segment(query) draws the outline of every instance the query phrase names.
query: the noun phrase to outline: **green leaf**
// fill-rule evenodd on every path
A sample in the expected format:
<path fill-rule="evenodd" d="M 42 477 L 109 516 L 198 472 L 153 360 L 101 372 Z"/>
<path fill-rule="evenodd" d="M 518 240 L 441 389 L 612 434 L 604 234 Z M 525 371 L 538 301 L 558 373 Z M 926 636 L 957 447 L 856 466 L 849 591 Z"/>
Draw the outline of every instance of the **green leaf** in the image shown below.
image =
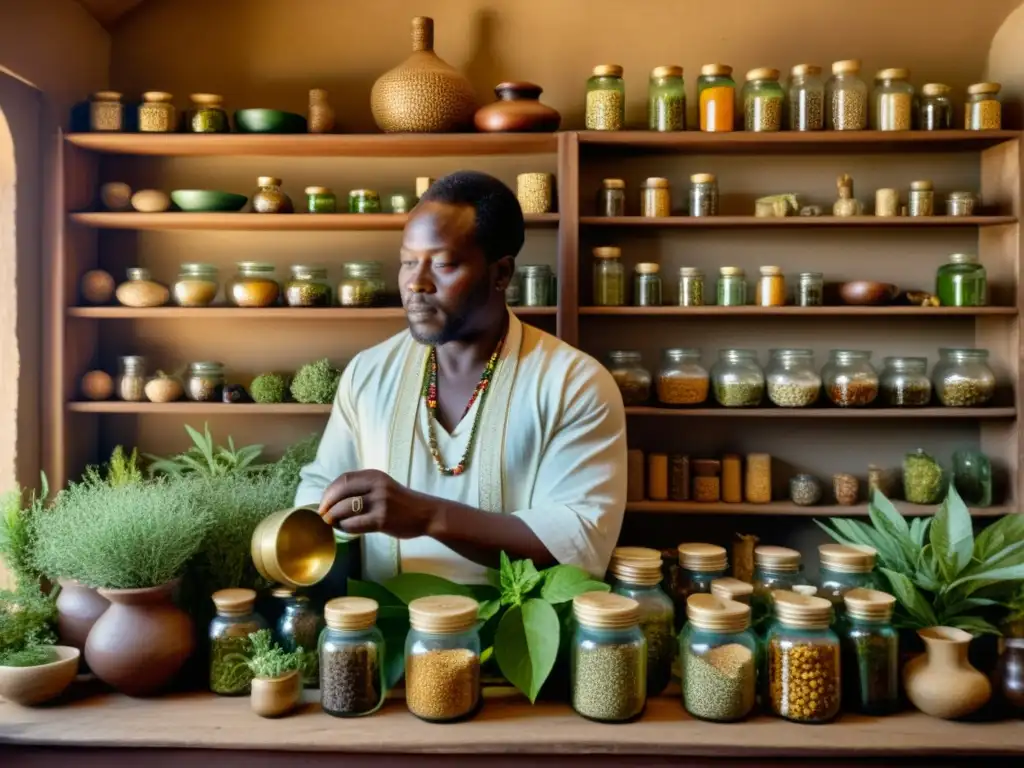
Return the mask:
<path fill-rule="evenodd" d="M 930 540 L 939 569 L 946 581 L 952 581 L 970 564 L 974 549 L 974 541 L 971 517 L 967 508 L 952 484 L 946 498 L 939 506 L 934 516 L 930 531 Z"/>
<path fill-rule="evenodd" d="M 974 548 L 974 554 L 977 559 L 983 562 L 1002 550 L 1008 542 L 1015 542 L 1024 541 L 1024 515 L 1018 514 L 1010 514 L 1004 516 L 985 528 L 977 537 Z"/>
<path fill-rule="evenodd" d="M 899 512 L 888 498 L 880 490 L 874 488 L 869 506 L 869 512 L 875 512 L 871 515 L 874 525 L 881 531 L 885 531 L 884 527 L 875 522 L 875 515 L 885 522 L 886 526 L 893 531 L 897 537 L 906 542 L 911 542 L 911 530 L 906 520 Z"/>
<path fill-rule="evenodd" d="M 946 625 L 964 630 L 976 635 L 988 634 L 995 635 L 1000 635 L 1001 633 L 999 629 L 985 619 L 974 616 L 962 616 L 949 621 Z"/>
<path fill-rule="evenodd" d="M 384 582 L 384 587 L 407 604 L 420 597 L 443 595 L 456 595 L 472 597 L 472 592 L 465 586 L 431 574 L 419 573 L 402 573 Z"/>
<path fill-rule="evenodd" d="M 500 598 L 500 591 L 489 584 L 469 584 L 463 586 L 470 591 L 472 597 L 480 603 L 486 602 L 490 600 L 496 600 Z"/>
<path fill-rule="evenodd" d="M 990 607 L 1001 605 L 1001 603 L 993 599 L 978 597 L 969 597 L 947 606 L 942 612 L 943 616 L 949 617 L 950 616 L 955 617 L 967 613 L 975 608 Z M 942 624 L 949 624 L 948 620 L 943 619 Z"/>
<path fill-rule="evenodd" d="M 478 611 L 478 619 L 483 622 L 485 622 L 497 613 L 501 606 L 500 600 L 494 599 L 496 600 L 489 600 L 480 604 Z"/>
<path fill-rule="evenodd" d="M 913 578 L 914 583 L 920 588 L 930 592 L 938 592 L 941 586 L 938 575 L 937 568 L 932 555 L 932 548 L 930 544 L 926 544 L 919 554 Z"/>
<path fill-rule="evenodd" d="M 510 608 L 500 621 L 495 640 L 495 652 L 499 666 L 505 677 L 532 701 L 533 703 L 554 666 L 558 651 L 560 628 L 558 617 L 553 607 L 543 600 L 535 598 L 526 601 L 523 605 Z"/>
<path fill-rule="evenodd" d="M 823 523 L 816 519 L 812 521 L 832 539 L 841 544 L 850 545 L 854 543 L 842 534 L 831 525 L 827 523 Z"/>
<path fill-rule="evenodd" d="M 878 553 L 880 565 L 894 568 L 898 570 L 905 570 L 909 567 L 898 544 L 892 539 L 868 525 L 859 521 L 842 518 L 837 518 L 832 521 L 840 531 L 850 539 L 852 544 L 871 547 Z"/>
<path fill-rule="evenodd" d="M 936 626 L 936 617 L 932 606 L 918 590 L 906 575 L 884 567 L 879 570 L 885 575 L 893 590 L 893 594 L 910 617 L 921 627 Z"/>
<path fill-rule="evenodd" d="M 516 569 L 516 588 L 521 598 L 526 597 L 540 582 L 542 577 L 530 559 L 517 561 L 514 565 Z"/>
<path fill-rule="evenodd" d="M 399 597 L 377 583 L 349 578 L 347 582 L 347 595 L 352 596 L 365 597 L 375 600 L 381 608 L 388 607 L 401 607 L 404 611 L 406 605 Z"/>
<path fill-rule="evenodd" d="M 975 583 L 974 587 L 967 590 L 968 596 L 982 586 L 976 582 L 1018 581 L 1024 580 L 1024 563 L 1010 566 L 979 571 L 962 576 L 951 583 L 947 589 L 951 590 L 963 585 Z"/>
<path fill-rule="evenodd" d="M 568 602 L 578 595 L 594 591 L 602 591 L 606 592 L 611 589 L 606 583 L 593 580 L 589 573 L 580 568 L 570 565 L 558 565 L 547 569 L 544 574 L 544 581 L 540 595 L 542 599 L 552 604 Z"/>
<path fill-rule="evenodd" d="M 496 589 L 499 593 L 502 588 L 500 571 L 496 569 L 488 568 L 486 572 L 486 576 L 488 583 Z"/>

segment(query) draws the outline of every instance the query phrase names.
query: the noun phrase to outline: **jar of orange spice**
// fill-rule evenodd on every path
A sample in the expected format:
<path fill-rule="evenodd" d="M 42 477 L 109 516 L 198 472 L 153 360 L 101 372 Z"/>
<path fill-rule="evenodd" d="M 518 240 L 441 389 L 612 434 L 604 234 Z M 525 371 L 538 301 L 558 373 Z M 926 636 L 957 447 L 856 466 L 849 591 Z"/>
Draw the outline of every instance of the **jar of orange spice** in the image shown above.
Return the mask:
<path fill-rule="evenodd" d="M 656 388 L 659 401 L 669 405 L 693 405 L 702 403 L 707 399 L 709 384 L 709 373 L 700 363 L 701 353 L 699 349 L 682 349 L 674 348 L 664 350 L 662 366 L 658 373 Z"/>
<path fill-rule="evenodd" d="M 756 288 L 756 302 L 758 306 L 767 307 L 784 306 L 786 302 L 786 291 L 785 280 L 781 268 L 777 266 L 761 266 L 760 275 Z"/>

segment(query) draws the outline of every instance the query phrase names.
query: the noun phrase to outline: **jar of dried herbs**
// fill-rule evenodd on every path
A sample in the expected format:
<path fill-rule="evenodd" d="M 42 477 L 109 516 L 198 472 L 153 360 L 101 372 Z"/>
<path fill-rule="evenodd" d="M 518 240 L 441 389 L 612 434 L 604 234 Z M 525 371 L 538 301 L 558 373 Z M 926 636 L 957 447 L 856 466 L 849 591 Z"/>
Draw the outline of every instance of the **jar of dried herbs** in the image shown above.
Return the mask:
<path fill-rule="evenodd" d="M 211 264 L 191 263 L 181 264 L 178 277 L 172 288 L 172 294 L 177 305 L 184 307 L 207 307 L 213 303 L 219 291 L 218 274 L 217 268 Z"/>
<path fill-rule="evenodd" d="M 210 691 L 220 695 L 244 695 L 249 693 L 252 674 L 246 662 L 252 652 L 249 634 L 266 628 L 266 622 L 254 609 L 256 594 L 255 590 L 231 588 L 217 591 L 211 596 L 217 611 L 209 626 L 210 656 Z"/>
<path fill-rule="evenodd" d="M 133 355 L 119 357 L 119 372 L 115 384 L 115 391 L 119 399 L 128 402 L 143 402 L 147 399 L 144 390 L 146 383 L 146 360 L 141 356 Z"/>
<path fill-rule="evenodd" d="M 641 352 L 633 350 L 617 350 L 609 352 L 609 371 L 615 380 L 622 395 L 625 406 L 645 405 L 650 400 L 651 394 L 652 377 L 649 371 L 643 367 Z"/>
<path fill-rule="evenodd" d="M 952 407 L 977 407 L 987 404 L 992 398 L 995 392 L 996 382 L 994 373 L 987 362 L 989 355 L 988 350 L 973 348 L 941 348 L 939 352 L 939 360 L 932 371 L 932 380 L 936 396 L 942 405 Z"/>
<path fill-rule="evenodd" d="M 826 86 L 827 116 L 827 127 L 832 130 L 863 130 L 867 128 L 868 118 L 868 91 L 866 83 L 860 76 L 861 61 L 857 60 L 843 60 L 832 63 L 832 76 Z"/>
<path fill-rule="evenodd" d="M 973 215 L 974 209 L 977 201 L 977 197 L 973 192 L 961 190 L 948 193 L 945 204 L 946 216 L 965 217 L 969 217 Z"/>
<path fill-rule="evenodd" d="M 230 133 L 230 123 L 223 105 L 223 95 L 198 93 L 189 96 L 192 106 L 188 113 L 186 124 L 188 132 L 195 133 Z"/>
<path fill-rule="evenodd" d="M 835 404 L 842 407 L 862 407 L 872 404 L 878 395 L 879 385 L 878 374 L 870 363 L 871 351 L 837 349 L 831 351 L 829 361 L 823 369 L 822 376 L 825 391 L 829 399 Z"/>
<path fill-rule="evenodd" d="M 434 722 L 450 722 L 473 716 L 480 703 L 480 640 L 477 624 L 478 603 L 471 598 L 451 595 L 418 598 L 409 603 L 410 630 L 407 635 L 405 650 L 406 703 L 410 712 L 423 720 Z"/>
<path fill-rule="evenodd" d="M 742 94 L 744 109 L 744 130 L 758 132 L 776 132 L 781 130 L 784 92 L 778 81 L 779 70 L 771 68 L 758 68 L 748 72 Z"/>
<path fill-rule="evenodd" d="M 674 584 L 672 597 L 675 607 L 677 629 L 680 629 L 687 614 L 687 599 L 694 594 L 710 594 L 712 582 L 724 576 L 728 566 L 727 550 L 720 546 L 706 543 L 688 542 L 677 546 L 678 576 Z M 699 465 L 699 460 L 695 465 L 695 474 L 702 477 L 710 469 Z"/>
<path fill-rule="evenodd" d="M 585 111 L 585 126 L 587 130 L 615 131 L 624 129 L 625 119 L 625 87 L 623 79 L 623 67 L 616 65 L 599 65 L 594 68 L 586 86 Z"/>
<path fill-rule="evenodd" d="M 595 306 L 625 306 L 625 273 L 621 258 L 621 249 L 613 246 L 601 246 L 593 249 L 594 264 L 593 285 L 593 302 Z"/>
<path fill-rule="evenodd" d="M 305 188 L 306 202 L 306 208 L 307 212 L 312 214 L 331 213 L 337 213 L 337 201 L 336 196 L 330 188 L 322 186 L 311 186 Z"/>
<path fill-rule="evenodd" d="M 671 215 L 671 191 L 668 179 L 660 177 L 652 177 L 645 180 L 642 186 L 641 207 L 641 216 L 646 217 L 667 217 Z"/>
<path fill-rule="evenodd" d="M 788 94 L 789 114 L 789 129 L 797 131 L 823 130 L 825 117 L 824 100 L 824 82 L 821 76 L 821 66 L 800 63 L 792 68 Z"/>
<path fill-rule="evenodd" d="M 142 93 L 142 102 L 138 108 L 138 124 L 140 132 L 163 133 L 175 132 L 177 128 L 176 111 L 172 101 L 174 97 L 170 93 L 155 91 Z"/>
<path fill-rule="evenodd" d="M 381 274 L 381 263 L 374 261 L 354 261 L 343 264 L 343 277 L 337 287 L 337 296 L 339 305 L 343 307 L 371 307 L 382 303 L 385 291 L 385 284 Z"/>
<path fill-rule="evenodd" d="M 348 195 L 348 212 L 355 214 L 375 214 L 382 212 L 380 197 L 377 191 L 368 189 L 356 189 L 350 191 Z"/>
<path fill-rule="evenodd" d="M 932 389 L 931 382 L 927 374 L 927 357 L 886 357 L 880 380 L 880 399 L 883 404 L 892 407 L 920 407 L 927 406 L 931 400 Z"/>
<path fill-rule="evenodd" d="M 939 503 L 942 499 L 946 488 L 946 484 L 942 468 L 936 460 L 922 449 L 918 449 L 905 455 L 903 461 L 903 475 L 904 497 L 909 503 L 930 505 Z"/>
<path fill-rule="evenodd" d="M 292 265 L 291 270 L 291 279 L 285 283 L 284 294 L 288 307 L 330 307 L 332 302 L 332 293 L 331 288 L 327 281 L 327 268 L 303 265 Z"/>
<path fill-rule="evenodd" d="M 876 84 L 873 92 L 872 129 L 883 131 L 905 131 L 911 129 L 914 97 L 914 89 L 909 80 L 910 75 L 909 70 L 901 68 L 882 69 L 876 73 Z"/>
<path fill-rule="evenodd" d="M 616 594 L 600 592 L 591 592 L 574 597 L 573 610 L 577 626 L 571 645 L 570 687 L 573 710 L 584 717 L 601 722 L 628 722 L 643 713 L 647 696 L 647 642 L 639 625 L 640 607 L 635 600 Z"/>
<path fill-rule="evenodd" d="M 941 306 L 962 307 L 974 307 L 987 305 L 988 296 L 987 285 L 987 272 L 975 253 L 955 253 L 950 255 L 947 263 L 939 267 L 936 278 L 936 294 Z"/>
<path fill-rule="evenodd" d="M 329 600 L 324 607 L 326 627 L 319 639 L 319 683 L 321 694 L 321 706 L 326 713 L 338 717 L 356 717 L 372 713 L 378 709 L 385 695 L 384 656 L 384 637 L 376 625 L 378 606 L 377 601 L 362 597 L 342 597 Z"/>
<path fill-rule="evenodd" d="M 796 293 L 796 305 L 802 307 L 815 307 L 823 305 L 823 274 L 819 272 L 801 272 L 798 278 L 798 285 Z"/>
<path fill-rule="evenodd" d="M 679 271 L 678 294 L 678 305 L 687 307 L 704 306 L 705 281 L 704 274 L 700 269 L 693 267 L 681 267 Z"/>
<path fill-rule="evenodd" d="M 101 91 L 93 94 L 90 100 L 90 130 L 94 132 L 121 132 L 124 128 L 123 105 L 121 101 L 122 93 L 111 91 Z"/>
<path fill-rule="evenodd" d="M 714 216 L 719 214 L 719 193 L 716 175 L 708 173 L 698 173 L 690 176 L 689 211 L 690 216 Z"/>
<path fill-rule="evenodd" d="M 318 642 L 323 625 L 319 615 L 312 607 L 309 598 L 305 595 L 296 594 L 293 590 L 281 587 L 274 590 L 272 594 L 284 603 L 284 609 L 277 622 L 276 631 L 277 640 L 284 650 L 291 652 L 301 647 L 305 655 L 302 673 L 304 685 L 308 688 L 316 688 L 319 683 L 319 659 L 317 651 Z"/>
<path fill-rule="evenodd" d="M 761 404 L 765 387 L 764 373 L 757 361 L 757 351 L 742 349 L 725 349 L 720 351 L 718 360 L 711 369 L 711 377 L 715 400 L 721 405 L 727 407 L 755 407 Z"/>
<path fill-rule="evenodd" d="M 874 586 L 873 572 L 875 567 L 877 554 L 873 548 L 861 545 L 851 546 L 830 543 L 819 546 L 819 581 L 817 595 L 829 601 L 838 613 L 844 610 L 843 598 L 848 591 L 855 588 L 870 588 Z"/>
<path fill-rule="evenodd" d="M 683 68 L 679 66 L 659 66 L 652 70 L 648 90 L 648 129 L 654 131 L 667 132 L 686 131 L 686 105 L 685 86 L 683 78 Z"/>
<path fill-rule="evenodd" d="M 532 307 L 552 306 L 552 272 L 550 267 L 546 265 L 527 264 L 519 267 L 517 271 L 521 279 L 521 305 Z"/>
<path fill-rule="evenodd" d="M 949 95 L 951 89 L 948 85 L 937 83 L 929 83 L 922 86 L 917 111 L 917 125 L 920 130 L 934 131 L 939 130 L 950 130 L 953 126 L 953 107 Z"/>
<path fill-rule="evenodd" d="M 641 561 L 613 557 L 608 571 L 614 579 L 612 592 L 636 601 L 639 606 L 639 626 L 646 640 L 647 654 L 646 668 L 647 678 L 647 696 L 655 696 L 664 691 L 670 681 L 675 653 L 674 607 L 672 601 L 662 588 L 662 560 L 656 551 L 650 550 L 655 553 L 655 558 Z"/>
<path fill-rule="evenodd" d="M 760 628 L 770 619 L 772 612 L 772 592 L 776 590 L 792 590 L 794 585 L 807 583 L 802 573 L 801 556 L 799 551 L 781 546 L 761 545 L 754 548 L 754 562 L 753 589 L 751 604 L 753 610 L 752 619 L 755 628 Z"/>
<path fill-rule="evenodd" d="M 847 592 L 844 598 L 846 621 L 842 624 L 841 653 L 843 680 L 843 698 L 846 709 L 869 715 L 881 716 L 891 714 L 899 709 L 899 638 L 891 622 L 896 599 L 892 595 L 876 590 L 859 588 Z"/>
<path fill-rule="evenodd" d="M 659 264 L 650 262 L 643 262 L 636 265 L 634 278 L 633 305 L 639 307 L 656 307 L 662 305 L 662 283 Z"/>
<path fill-rule="evenodd" d="M 700 349 L 672 348 L 664 350 L 662 365 L 658 373 L 657 384 L 657 395 L 660 402 L 669 405 L 696 405 L 706 401 L 709 388 L 709 373 L 701 364 L 701 354 Z"/>
<path fill-rule="evenodd" d="M 799 506 L 815 506 L 820 502 L 823 494 L 822 484 L 815 476 L 808 474 L 799 474 L 792 477 L 789 484 L 790 494 L 790 501 Z"/>
<path fill-rule="evenodd" d="M 188 399 L 197 402 L 221 402 L 225 384 L 224 365 L 219 362 L 195 362 L 189 365 L 188 372 L 184 382 L 185 393 Z"/>
<path fill-rule="evenodd" d="M 771 351 L 771 358 L 766 373 L 767 394 L 771 402 L 777 406 L 789 408 L 812 406 L 819 400 L 822 382 L 814 363 L 813 351 L 808 349 L 778 349 Z"/>
<path fill-rule="evenodd" d="M 598 193 L 597 204 L 597 215 L 608 217 L 621 217 L 626 215 L 625 182 L 621 179 L 610 178 L 602 180 L 602 186 Z"/>
<path fill-rule="evenodd" d="M 744 306 L 747 302 L 747 288 L 745 272 L 741 267 L 724 266 L 719 269 L 719 279 L 717 285 L 717 306 Z"/>
<path fill-rule="evenodd" d="M 226 283 L 225 289 L 226 299 L 231 306 L 246 308 L 263 308 L 276 305 L 280 295 L 280 286 L 275 277 L 275 268 L 273 264 L 257 262 L 238 262 L 236 275 Z"/>

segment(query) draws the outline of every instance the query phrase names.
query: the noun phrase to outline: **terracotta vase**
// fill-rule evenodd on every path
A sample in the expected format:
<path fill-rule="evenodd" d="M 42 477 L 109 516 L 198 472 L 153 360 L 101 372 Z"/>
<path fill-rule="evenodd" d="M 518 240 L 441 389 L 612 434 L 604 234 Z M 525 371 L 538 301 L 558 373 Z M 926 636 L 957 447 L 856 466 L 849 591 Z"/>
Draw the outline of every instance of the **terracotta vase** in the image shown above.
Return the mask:
<path fill-rule="evenodd" d="M 110 606 L 109 601 L 98 594 L 97 590 L 73 580 L 59 580 L 61 590 L 56 600 L 58 633 L 62 644 L 84 650 L 89 633 L 96 622 Z"/>
<path fill-rule="evenodd" d="M 539 102 L 539 98 L 543 90 L 540 86 L 527 82 L 504 82 L 495 87 L 495 94 L 498 100 L 478 110 L 473 119 L 478 130 L 486 132 L 550 132 L 557 131 L 562 117 L 558 111 Z"/>
<path fill-rule="evenodd" d="M 295 670 L 279 678 L 254 678 L 251 684 L 250 703 L 252 711 L 263 717 L 277 717 L 287 714 L 299 705 L 302 693 L 302 680 L 298 670 Z"/>
<path fill-rule="evenodd" d="M 932 627 L 917 632 L 925 645 L 925 653 L 912 659 L 904 668 L 904 684 L 908 698 L 915 707 L 931 716 L 946 719 L 963 718 L 976 712 L 990 700 L 992 691 L 988 679 L 969 663 L 968 650 L 972 637 L 968 632 L 950 627 Z"/>
<path fill-rule="evenodd" d="M 109 600 L 111 605 L 95 624 L 88 637 L 85 649 L 86 661 L 98 678 L 129 696 L 149 696 L 166 687 L 176 676 L 195 648 L 193 622 L 187 613 L 176 606 L 173 597 L 178 584 L 176 580 L 156 587 L 140 589 L 98 589 L 99 594 Z"/>
<path fill-rule="evenodd" d="M 999 697 L 999 702 L 1005 710 L 1005 714 L 1013 717 L 1024 718 L 1024 638 L 1012 637 L 1004 641 L 1005 646 L 999 662 L 995 679 L 995 684 Z"/>
<path fill-rule="evenodd" d="M 471 128 L 477 105 L 473 88 L 464 76 L 437 56 L 433 50 L 433 20 L 426 17 L 415 17 L 412 23 L 413 54 L 403 63 L 381 76 L 373 86 L 371 94 L 371 109 L 378 127 L 385 132 L 453 132 Z"/>
<path fill-rule="evenodd" d="M 328 94 L 326 90 L 320 89 L 311 89 L 309 96 L 308 127 L 309 133 L 317 134 L 330 133 L 335 129 L 335 113 L 328 100 Z"/>

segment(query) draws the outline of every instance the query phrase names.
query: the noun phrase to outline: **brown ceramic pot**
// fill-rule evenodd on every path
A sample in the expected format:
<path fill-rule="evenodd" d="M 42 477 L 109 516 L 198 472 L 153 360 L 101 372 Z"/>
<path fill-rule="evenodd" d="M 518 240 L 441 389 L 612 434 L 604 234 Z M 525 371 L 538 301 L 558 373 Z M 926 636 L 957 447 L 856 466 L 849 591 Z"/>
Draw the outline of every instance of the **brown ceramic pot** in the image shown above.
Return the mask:
<path fill-rule="evenodd" d="M 904 682 L 907 695 L 913 705 L 926 714 L 943 719 L 963 718 L 975 713 L 988 702 L 991 696 L 991 686 L 987 677 L 971 665 L 968 659 L 968 648 L 973 636 L 962 630 L 950 627 L 931 627 L 917 632 L 925 645 L 926 653 L 913 659 L 904 668 Z"/>
<path fill-rule="evenodd" d="M 86 660 L 96 677 L 129 696 L 144 696 L 154 694 L 169 684 L 195 649 L 193 622 L 187 613 L 176 606 L 172 597 L 178 584 L 177 580 L 156 587 L 140 589 L 98 589 L 99 595 L 109 600 L 111 605 L 95 624 L 87 639 L 85 650 Z"/>
<path fill-rule="evenodd" d="M 475 113 L 474 121 L 478 130 L 486 132 L 548 132 L 557 131 L 562 117 L 558 111 L 539 102 L 539 98 L 543 90 L 540 86 L 527 82 L 504 82 L 495 87 L 497 101 L 482 108 Z"/>
<path fill-rule="evenodd" d="M 253 678 L 251 685 L 250 702 L 252 711 L 263 717 L 278 717 L 287 714 L 299 705 L 302 693 L 302 680 L 298 669 L 278 678 Z"/>
<path fill-rule="evenodd" d="M 73 580 L 59 580 L 61 590 L 56 601 L 58 633 L 62 644 L 84 650 L 87 638 L 94 624 L 110 606 L 109 601 L 98 594 L 97 590 Z"/>

